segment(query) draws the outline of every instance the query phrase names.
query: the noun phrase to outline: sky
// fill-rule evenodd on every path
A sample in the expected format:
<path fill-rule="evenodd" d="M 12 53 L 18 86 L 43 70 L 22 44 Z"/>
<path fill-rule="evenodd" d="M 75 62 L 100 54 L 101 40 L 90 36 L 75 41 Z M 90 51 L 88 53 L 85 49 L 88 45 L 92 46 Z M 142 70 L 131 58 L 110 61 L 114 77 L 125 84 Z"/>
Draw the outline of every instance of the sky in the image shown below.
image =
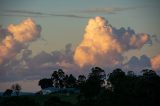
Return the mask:
<path fill-rule="evenodd" d="M 0 0 L 0 91 L 3 91 L 15 83 L 19 83 L 22 87 L 22 91 L 36 92 L 41 88 L 37 85 L 40 78 L 49 78 L 51 73 L 61 67 L 66 73 L 70 73 L 76 76 L 80 74 L 87 74 L 92 66 L 99 66 L 105 69 L 107 74 L 114 69 L 119 67 L 125 70 L 132 70 L 138 73 L 145 68 L 149 68 L 154 70 L 158 73 L 160 73 L 160 21 L 159 22 L 160 16 L 159 12 L 160 8 L 160 4 L 159 0 Z"/>

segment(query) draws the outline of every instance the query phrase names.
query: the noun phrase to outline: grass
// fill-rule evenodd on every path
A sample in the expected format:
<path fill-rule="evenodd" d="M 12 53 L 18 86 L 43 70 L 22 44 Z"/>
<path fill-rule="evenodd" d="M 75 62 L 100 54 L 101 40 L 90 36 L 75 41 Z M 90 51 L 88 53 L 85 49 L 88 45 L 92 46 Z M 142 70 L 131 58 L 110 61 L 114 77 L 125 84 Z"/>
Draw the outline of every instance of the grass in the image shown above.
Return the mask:
<path fill-rule="evenodd" d="M 55 94 L 55 96 L 58 96 L 62 101 L 66 101 L 72 103 L 72 104 L 76 104 L 77 102 L 77 98 L 78 94 L 72 94 L 68 95 L 64 94 Z"/>
<path fill-rule="evenodd" d="M 63 94 L 51 94 L 47 95 L 37 95 L 33 96 L 35 95 L 31 96 L 18 96 L 21 97 L 28 97 L 34 100 L 38 103 L 41 105 L 39 106 L 43 106 L 44 102 L 50 98 L 50 97 L 54 96 L 58 97 L 63 101 L 69 102 L 73 104 L 76 104 L 77 102 L 77 98 L 78 94 L 69 94 L 71 95 Z M 8 98 L 12 98 L 10 97 L 0 97 L 0 102 Z"/>

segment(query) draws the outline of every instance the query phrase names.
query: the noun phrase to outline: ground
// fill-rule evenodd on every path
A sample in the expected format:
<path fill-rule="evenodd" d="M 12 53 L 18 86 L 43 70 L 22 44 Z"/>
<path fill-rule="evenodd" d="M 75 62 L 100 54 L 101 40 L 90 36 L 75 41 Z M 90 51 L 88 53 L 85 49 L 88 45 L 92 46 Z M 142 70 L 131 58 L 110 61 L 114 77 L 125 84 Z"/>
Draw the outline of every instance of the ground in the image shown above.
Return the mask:
<path fill-rule="evenodd" d="M 28 98 L 35 100 L 38 104 L 39 102 L 40 106 L 43 106 L 43 103 L 51 97 L 54 96 L 58 97 L 63 101 L 69 102 L 73 104 L 76 104 L 77 102 L 77 98 L 78 94 L 68 94 L 70 95 L 64 94 L 51 94 L 49 95 L 42 95 L 28 96 L 20 96 L 20 98 L 26 97 L 30 97 Z M 0 105 L 1 103 L 1 102 L 5 100 L 11 98 L 15 98 L 13 97 L 0 97 Z"/>

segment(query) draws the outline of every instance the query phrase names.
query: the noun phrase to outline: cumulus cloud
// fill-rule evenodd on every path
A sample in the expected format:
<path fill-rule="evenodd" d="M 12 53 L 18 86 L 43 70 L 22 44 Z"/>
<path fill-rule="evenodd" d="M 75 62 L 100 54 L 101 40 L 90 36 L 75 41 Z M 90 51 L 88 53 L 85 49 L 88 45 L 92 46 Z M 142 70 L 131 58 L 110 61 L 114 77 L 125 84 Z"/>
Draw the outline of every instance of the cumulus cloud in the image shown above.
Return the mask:
<path fill-rule="evenodd" d="M 25 79 L 26 80 L 35 80 L 46 77 L 49 77 L 50 75 L 53 71 L 58 69 L 61 68 L 67 73 L 71 73 L 77 75 L 79 69 L 73 60 L 73 53 L 72 46 L 71 44 L 67 44 L 63 50 L 56 50 L 50 53 L 45 52 L 47 51 L 42 51 L 34 56 L 32 54 L 32 50 L 27 49 L 23 49 L 18 55 L 19 55 L 18 58 L 13 58 L 5 64 L 1 64 L 0 67 L 0 82 L 3 81 L 12 81 Z"/>
<path fill-rule="evenodd" d="M 131 58 L 128 62 L 123 65 L 124 68 L 128 70 L 132 70 L 137 72 L 143 70 L 144 69 L 151 68 L 151 61 L 149 57 L 145 55 L 140 56 L 139 58 L 135 56 L 131 57 Z"/>
<path fill-rule="evenodd" d="M 1 62 L 0 67 L 0 81 L 6 81 L 23 80 L 21 79 L 30 80 L 35 80 L 46 77 L 49 77 L 52 72 L 57 69 L 61 68 L 67 73 L 71 73 L 77 76 L 79 73 L 88 74 L 90 68 L 94 66 L 99 66 L 106 69 L 107 73 L 116 68 L 120 68 L 134 71 L 155 66 L 159 66 L 157 58 L 158 57 L 152 58 L 152 62 L 149 57 L 143 54 L 140 58 L 133 56 L 128 62 L 124 63 L 125 58 L 123 54 L 130 50 L 141 49 L 144 45 L 150 41 L 150 35 L 143 33 L 135 33 L 134 29 L 128 28 L 126 29 L 122 27 L 118 29 L 110 25 L 107 20 L 102 17 L 96 17 L 89 20 L 87 27 L 86 25 L 85 33 L 83 39 L 77 47 L 73 50 L 71 44 L 67 44 L 64 49 L 60 50 L 55 50 L 49 53 L 43 50 L 39 53 L 33 56 L 32 51 L 28 49 L 29 43 L 39 38 L 40 36 L 41 28 L 31 19 L 24 20 L 24 21 L 17 25 L 11 25 L 6 29 L 0 27 L 0 38 L 2 38 L 0 45 L 0 58 Z"/>
<path fill-rule="evenodd" d="M 48 70 L 50 71 L 55 69 L 56 68 L 62 68 L 67 69 L 65 68 L 69 69 L 67 68 L 70 67 L 70 69 L 73 68 L 69 66 L 72 66 L 73 63 L 74 65 L 72 54 L 73 56 L 73 50 L 71 49 L 72 45 L 71 44 L 67 44 L 64 50 L 60 51 L 54 51 L 50 53 L 48 53 L 44 51 L 41 52 L 34 56 L 35 57 L 29 58 L 29 55 L 27 59 L 25 55 L 23 58 L 25 61 L 27 65 L 30 69 L 39 70 Z M 29 52 L 25 52 L 26 56 L 28 53 Z M 67 71 L 71 71 L 73 70 L 65 70 Z"/>
<path fill-rule="evenodd" d="M 22 50 L 27 48 L 30 41 L 31 42 L 35 40 L 40 37 L 41 28 L 40 26 L 35 24 L 35 22 L 31 19 L 29 18 L 23 21 L 19 24 L 18 25 L 14 25 L 12 24 L 8 26 L 7 31 L 9 33 L 5 33 L 8 35 L 3 35 L 5 36 L 1 38 L 3 38 L 0 43 L 0 64 L 2 64 L 9 60 L 9 59 L 13 58 Z"/>
<path fill-rule="evenodd" d="M 7 29 L 2 28 L 2 26 L 0 26 L 0 43 L 6 36 L 7 35 L 9 34 L 7 30 Z"/>
<path fill-rule="evenodd" d="M 160 36 L 154 35 L 152 35 L 152 39 L 153 37 L 155 41 L 159 43 L 160 43 Z"/>
<path fill-rule="evenodd" d="M 11 24 L 8 28 L 8 31 L 12 34 L 14 39 L 18 42 L 22 43 L 29 42 L 35 40 L 39 37 L 40 33 L 40 27 L 36 25 L 32 19 L 30 18 L 29 18 L 25 20 L 24 21 L 17 25 L 15 25 Z"/>
<path fill-rule="evenodd" d="M 117 29 L 109 25 L 108 21 L 106 20 L 102 17 L 97 16 L 97 17 L 90 19 L 87 26 L 86 27 L 84 36 L 82 41 L 77 47 L 75 51 L 74 57 L 74 61 L 81 67 L 85 66 L 83 65 L 87 65 L 110 66 L 120 64 L 121 64 L 124 59 L 123 54 L 125 52 L 132 49 L 139 49 L 143 47 L 143 45 L 149 41 L 150 41 L 150 37 L 149 35 L 144 33 L 140 33 L 136 34 L 133 30 L 129 28 L 127 29 L 123 28 Z"/>
<path fill-rule="evenodd" d="M 154 70 L 160 70 L 160 54 L 159 54 L 155 56 L 151 59 L 152 67 Z"/>

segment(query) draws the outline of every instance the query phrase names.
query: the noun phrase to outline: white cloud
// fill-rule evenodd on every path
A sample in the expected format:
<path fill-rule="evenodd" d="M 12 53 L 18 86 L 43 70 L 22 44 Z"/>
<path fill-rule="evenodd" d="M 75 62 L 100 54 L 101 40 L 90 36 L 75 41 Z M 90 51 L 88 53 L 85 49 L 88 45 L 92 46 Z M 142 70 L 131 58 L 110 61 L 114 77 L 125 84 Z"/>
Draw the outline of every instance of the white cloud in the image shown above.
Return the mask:
<path fill-rule="evenodd" d="M 75 51 L 74 58 L 75 62 L 81 67 L 85 66 L 83 65 L 88 65 L 107 66 L 113 66 L 119 64 L 121 64 L 124 58 L 122 55 L 125 52 L 132 49 L 138 49 L 142 48 L 144 44 L 148 42 L 150 40 L 150 36 L 149 35 L 144 33 L 136 34 L 132 29 L 128 28 L 127 30 L 123 28 L 117 29 L 109 25 L 107 20 L 106 20 L 102 17 L 97 16 L 97 17 L 90 19 L 87 26 L 86 27 L 84 36 L 82 41 L 77 47 Z"/>
<path fill-rule="evenodd" d="M 31 19 L 29 18 L 25 20 L 20 23 L 21 24 L 15 25 L 11 24 L 7 29 L 7 32 L 9 32 L 9 34 L 7 33 L 5 33 L 9 35 L 5 35 L 5 36 L 1 42 L 0 43 L 0 64 L 2 64 L 6 62 L 7 61 L 8 61 L 13 58 L 19 53 L 22 51 L 20 50 L 26 49 L 29 43 L 30 42 L 35 40 L 40 37 L 40 34 L 41 30 L 40 26 L 36 25 L 34 21 Z"/>

